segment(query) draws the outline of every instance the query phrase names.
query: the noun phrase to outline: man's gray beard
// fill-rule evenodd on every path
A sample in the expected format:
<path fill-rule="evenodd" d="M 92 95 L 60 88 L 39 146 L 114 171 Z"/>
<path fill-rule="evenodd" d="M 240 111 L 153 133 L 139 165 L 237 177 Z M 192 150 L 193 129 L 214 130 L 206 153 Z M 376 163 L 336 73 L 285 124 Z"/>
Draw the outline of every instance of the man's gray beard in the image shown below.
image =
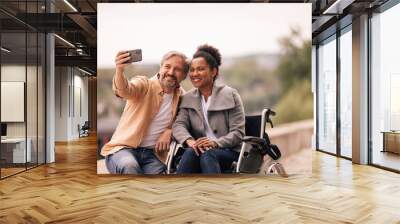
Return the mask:
<path fill-rule="evenodd" d="M 176 81 L 173 83 L 169 82 L 164 79 L 161 83 L 162 83 L 163 87 L 169 90 L 174 90 L 176 87 L 177 86 Z"/>

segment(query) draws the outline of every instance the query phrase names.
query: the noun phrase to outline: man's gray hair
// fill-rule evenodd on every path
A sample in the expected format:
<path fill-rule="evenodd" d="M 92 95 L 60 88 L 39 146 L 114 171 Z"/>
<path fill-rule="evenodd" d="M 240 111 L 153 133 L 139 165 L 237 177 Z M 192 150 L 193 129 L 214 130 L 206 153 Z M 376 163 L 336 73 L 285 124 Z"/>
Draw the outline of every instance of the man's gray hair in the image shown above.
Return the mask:
<path fill-rule="evenodd" d="M 172 57 L 176 56 L 181 58 L 184 62 L 184 73 L 187 74 L 189 70 L 189 62 L 186 55 L 180 52 L 176 51 L 169 51 L 163 56 L 161 61 L 160 66 L 162 66 L 165 61 Z"/>

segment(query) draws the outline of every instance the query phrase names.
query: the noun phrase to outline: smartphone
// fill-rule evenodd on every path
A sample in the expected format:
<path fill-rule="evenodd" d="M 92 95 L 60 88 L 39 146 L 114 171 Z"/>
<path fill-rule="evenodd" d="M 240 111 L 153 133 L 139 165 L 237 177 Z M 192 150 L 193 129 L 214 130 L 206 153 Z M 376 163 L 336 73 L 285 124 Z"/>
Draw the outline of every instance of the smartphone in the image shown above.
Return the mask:
<path fill-rule="evenodd" d="M 124 63 L 130 63 L 137 62 L 142 60 L 142 50 L 140 49 L 136 49 L 134 50 L 129 50 L 128 53 L 130 53 L 130 58 L 131 56 L 130 60 Z"/>

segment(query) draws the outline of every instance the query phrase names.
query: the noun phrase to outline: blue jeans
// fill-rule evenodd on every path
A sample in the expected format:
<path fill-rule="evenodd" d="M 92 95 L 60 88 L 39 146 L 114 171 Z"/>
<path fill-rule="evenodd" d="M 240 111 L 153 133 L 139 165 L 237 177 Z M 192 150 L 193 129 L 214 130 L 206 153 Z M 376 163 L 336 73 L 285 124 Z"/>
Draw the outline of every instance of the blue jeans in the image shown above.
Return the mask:
<path fill-rule="evenodd" d="M 111 174 L 161 174 L 166 171 L 166 167 L 157 157 L 154 153 L 152 149 L 142 148 L 124 148 L 106 157 L 106 166 L 108 170 Z"/>
<path fill-rule="evenodd" d="M 238 159 L 239 153 L 226 148 L 222 149 L 212 149 L 205 152 L 197 156 L 192 148 L 186 148 L 184 154 L 183 154 L 177 169 L 177 174 L 194 173 L 215 174 L 219 174 L 223 172 L 231 169 L 232 163 Z"/>

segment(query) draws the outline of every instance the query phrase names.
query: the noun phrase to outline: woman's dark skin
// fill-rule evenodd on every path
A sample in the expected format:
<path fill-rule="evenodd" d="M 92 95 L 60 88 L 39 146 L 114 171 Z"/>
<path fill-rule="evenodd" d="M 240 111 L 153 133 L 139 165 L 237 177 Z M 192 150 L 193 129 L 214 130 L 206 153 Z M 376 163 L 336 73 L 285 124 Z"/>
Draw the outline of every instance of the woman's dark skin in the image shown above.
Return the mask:
<path fill-rule="evenodd" d="M 204 96 L 206 103 L 210 95 L 211 96 L 215 78 L 217 75 L 217 68 L 212 68 L 206 61 L 203 57 L 199 57 L 192 60 L 189 72 L 189 76 L 193 86 L 199 90 L 202 96 Z M 191 138 L 186 140 L 186 144 L 190 147 L 194 149 L 195 153 L 198 155 L 206 151 L 217 147 L 217 144 L 212 140 L 207 137 L 203 137 L 196 140 Z"/>

